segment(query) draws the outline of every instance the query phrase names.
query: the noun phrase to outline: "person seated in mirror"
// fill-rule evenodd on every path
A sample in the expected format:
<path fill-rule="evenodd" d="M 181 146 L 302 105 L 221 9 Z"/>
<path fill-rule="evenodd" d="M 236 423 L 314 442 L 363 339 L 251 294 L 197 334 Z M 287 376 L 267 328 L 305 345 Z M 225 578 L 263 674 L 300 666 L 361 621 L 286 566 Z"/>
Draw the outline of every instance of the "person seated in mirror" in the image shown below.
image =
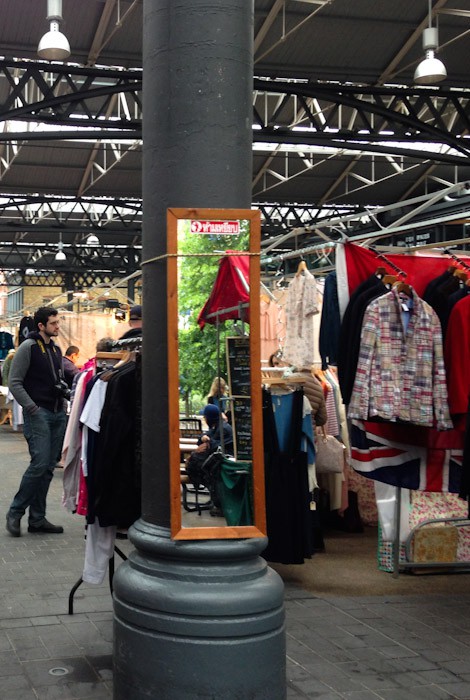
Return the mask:
<path fill-rule="evenodd" d="M 213 404 L 207 404 L 203 410 L 203 416 L 209 429 L 199 438 L 198 444 L 207 443 L 209 448 L 213 449 L 222 446 L 224 453 L 232 453 L 233 449 L 233 431 L 231 426 L 227 421 L 223 419 L 223 414 L 221 415 L 219 408 Z"/>

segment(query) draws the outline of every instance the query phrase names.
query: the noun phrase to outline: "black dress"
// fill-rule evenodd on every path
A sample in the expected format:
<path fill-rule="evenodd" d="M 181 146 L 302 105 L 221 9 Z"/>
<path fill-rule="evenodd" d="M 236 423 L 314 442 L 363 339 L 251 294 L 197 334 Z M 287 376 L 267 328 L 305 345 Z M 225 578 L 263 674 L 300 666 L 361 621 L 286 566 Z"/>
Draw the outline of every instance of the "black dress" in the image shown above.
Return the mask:
<path fill-rule="evenodd" d="M 264 445 L 265 461 L 266 509 L 268 544 L 262 556 L 268 561 L 289 564 L 303 564 L 305 558 L 310 558 L 313 551 L 312 530 L 309 502 L 307 453 L 300 451 L 301 443 L 303 403 L 303 391 L 294 392 L 287 451 L 280 451 L 273 409 L 271 394 L 265 390 L 263 396 Z"/>

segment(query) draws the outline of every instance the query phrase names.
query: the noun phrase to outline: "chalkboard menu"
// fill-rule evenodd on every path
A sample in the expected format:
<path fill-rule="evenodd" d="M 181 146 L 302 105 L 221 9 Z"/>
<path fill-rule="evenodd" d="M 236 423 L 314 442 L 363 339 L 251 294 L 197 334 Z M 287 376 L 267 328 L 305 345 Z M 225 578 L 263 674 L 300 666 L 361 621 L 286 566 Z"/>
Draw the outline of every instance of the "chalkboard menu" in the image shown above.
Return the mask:
<path fill-rule="evenodd" d="M 226 339 L 227 362 L 229 383 L 232 396 L 250 396 L 251 391 L 250 374 L 250 352 L 249 337 L 230 337 Z"/>
<path fill-rule="evenodd" d="M 231 397 L 232 426 L 234 433 L 234 440 L 235 458 L 239 460 L 252 460 L 251 392 L 250 371 L 250 352 L 249 337 L 228 337 L 226 341 L 228 375 Z"/>
<path fill-rule="evenodd" d="M 234 433 L 235 457 L 238 460 L 252 460 L 252 435 L 251 412 L 251 399 L 248 397 L 240 398 L 233 398 L 232 405 L 232 425 Z"/>

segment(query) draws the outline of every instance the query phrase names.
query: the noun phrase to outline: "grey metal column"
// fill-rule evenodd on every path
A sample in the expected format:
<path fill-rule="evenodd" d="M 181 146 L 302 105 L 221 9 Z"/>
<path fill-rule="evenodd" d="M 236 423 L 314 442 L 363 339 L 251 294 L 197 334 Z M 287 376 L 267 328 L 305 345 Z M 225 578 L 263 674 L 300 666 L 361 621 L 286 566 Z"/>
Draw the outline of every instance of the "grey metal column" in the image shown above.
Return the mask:
<path fill-rule="evenodd" d="M 114 590 L 114 700 L 195 700 L 200 698 L 236 700 L 282 700 L 286 697 L 283 583 L 259 556 L 266 544 L 265 539 L 174 542 L 169 537 L 170 510 L 168 454 L 168 418 L 166 316 L 166 275 L 164 263 L 143 265 L 143 491 L 142 518 L 131 528 L 130 536 L 136 550 L 116 572 Z M 144 86 L 143 139 L 144 261 L 166 253 L 166 208 L 171 207 L 251 207 L 251 162 L 253 6 L 252 0 L 144 0 Z"/>

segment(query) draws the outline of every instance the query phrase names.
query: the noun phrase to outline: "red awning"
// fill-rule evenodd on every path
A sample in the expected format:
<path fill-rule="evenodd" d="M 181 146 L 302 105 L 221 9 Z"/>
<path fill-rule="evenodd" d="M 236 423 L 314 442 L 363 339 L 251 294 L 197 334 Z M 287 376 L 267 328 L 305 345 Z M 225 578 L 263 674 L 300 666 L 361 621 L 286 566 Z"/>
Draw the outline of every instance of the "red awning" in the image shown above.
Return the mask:
<path fill-rule="evenodd" d="M 198 317 L 198 323 L 202 330 L 207 322 L 216 325 L 217 317 L 220 322 L 230 319 L 242 319 L 249 322 L 249 310 L 247 306 L 242 308 L 242 315 L 240 315 L 240 304 L 249 304 L 249 255 L 230 255 L 219 260 L 219 270 L 210 295 Z M 236 251 L 227 251 L 228 254 Z"/>

